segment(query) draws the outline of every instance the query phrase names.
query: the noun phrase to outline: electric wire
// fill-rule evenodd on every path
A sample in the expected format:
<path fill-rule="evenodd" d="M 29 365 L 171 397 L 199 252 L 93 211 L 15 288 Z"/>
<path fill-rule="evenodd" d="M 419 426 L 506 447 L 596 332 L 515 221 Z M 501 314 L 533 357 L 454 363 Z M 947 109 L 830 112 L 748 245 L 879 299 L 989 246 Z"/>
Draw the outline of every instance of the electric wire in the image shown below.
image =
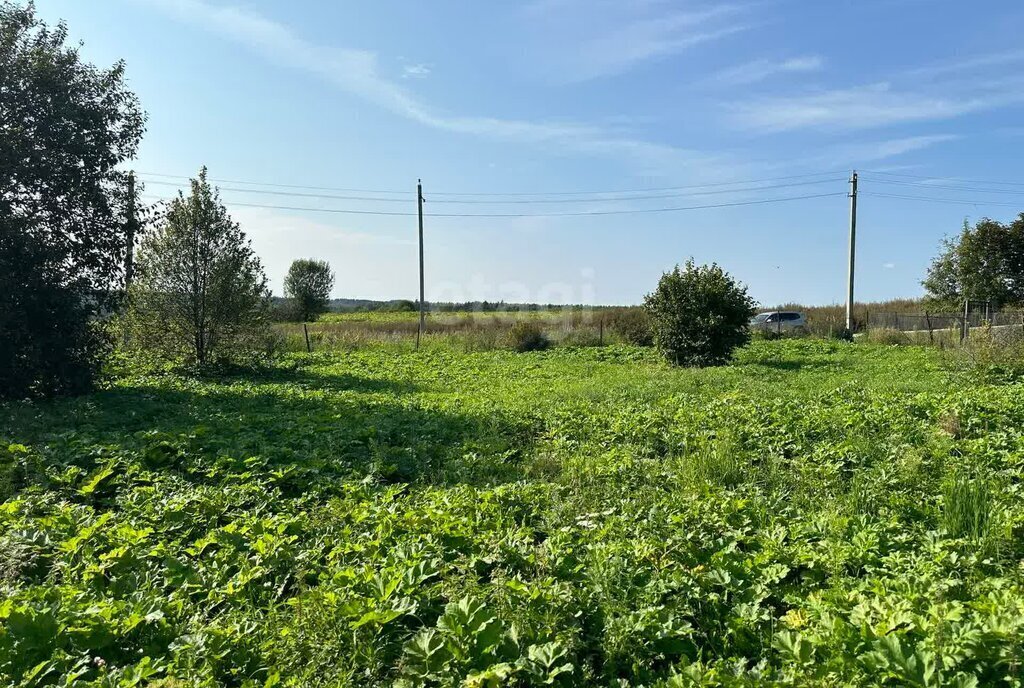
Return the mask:
<path fill-rule="evenodd" d="M 523 204 L 591 203 L 633 201 L 753 192 L 844 181 L 843 177 L 826 179 L 729 189 L 720 189 L 682 193 L 592 198 L 569 198 L 526 200 L 517 198 L 512 200 L 480 200 L 428 199 L 427 203 L 442 204 L 479 204 L 490 205 Z M 239 188 L 240 187 L 218 187 L 222 191 L 289 197 L 374 202 L 399 203 L 412 203 L 409 198 L 378 198 L 362 196 L 355 196 Z M 148 180 L 148 184 L 178 187 L 184 186 L 173 182 Z"/>
<path fill-rule="evenodd" d="M 432 218 L 519 218 L 542 217 L 572 217 L 641 214 L 672 212 L 766 204 L 840 196 L 845 196 L 847 192 L 833 192 L 820 194 L 740 201 L 726 203 L 679 207 L 611 210 L 549 213 L 448 213 L 428 214 Z M 276 210 L 315 212 L 341 214 L 410 217 L 415 217 L 418 213 L 326 208 L 269 205 L 229 201 L 224 201 L 225 205 Z M 147 195 L 143 197 L 152 200 L 169 201 L 174 199 Z"/>
<path fill-rule="evenodd" d="M 879 171 L 864 170 L 863 172 L 870 175 L 877 175 L 898 177 L 912 179 L 939 181 L 947 181 L 971 184 L 985 184 L 1024 187 L 1024 182 L 1016 181 L 983 180 L 973 179 L 968 179 L 956 177 L 939 177 L 932 175 L 919 175 Z"/>
<path fill-rule="evenodd" d="M 616 194 L 632 194 L 662 192 L 707 188 L 716 188 L 827 176 L 844 173 L 843 169 L 827 171 L 753 179 L 679 186 L 635 189 L 567 191 L 509 192 L 468 192 L 430 191 L 429 196 L 505 197 L 594 196 Z M 344 193 L 364 193 L 384 195 L 407 195 L 414 192 L 414 189 L 400 190 L 382 190 L 319 186 L 313 186 L 212 178 L 209 182 L 273 188 L 337 192 Z M 141 177 L 155 177 L 165 179 L 179 179 L 187 182 L 193 178 L 187 176 L 148 172 L 138 172 Z M 159 183 L 152 180 L 143 180 L 149 183 Z"/>
<path fill-rule="evenodd" d="M 993 206 L 1020 207 L 1019 203 L 998 202 L 984 199 L 955 199 L 927 197 L 868 191 L 859 191 L 859 195 L 865 195 L 886 198 L 952 204 L 963 204 L 977 206 Z"/>
<path fill-rule="evenodd" d="M 870 182 L 876 184 L 906 186 L 927 189 L 935 191 L 963 191 L 994 194 L 1019 195 L 1024 194 L 1024 189 L 1000 189 L 984 188 L 972 186 L 960 186 L 941 184 L 932 184 L 892 180 L 887 180 L 871 179 Z"/>

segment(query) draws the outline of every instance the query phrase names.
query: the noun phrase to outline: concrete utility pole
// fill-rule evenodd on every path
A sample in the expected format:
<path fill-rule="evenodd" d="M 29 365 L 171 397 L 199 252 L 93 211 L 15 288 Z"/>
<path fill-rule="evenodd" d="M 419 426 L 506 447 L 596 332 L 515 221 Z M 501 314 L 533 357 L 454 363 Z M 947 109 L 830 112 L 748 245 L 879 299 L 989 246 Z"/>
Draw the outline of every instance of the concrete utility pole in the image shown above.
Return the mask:
<path fill-rule="evenodd" d="M 417 332 L 416 347 L 419 349 L 421 338 L 425 332 L 425 307 L 424 284 L 424 258 L 423 235 L 423 206 L 424 200 L 422 192 L 422 182 L 418 179 L 417 190 L 418 212 L 419 263 L 419 324 Z"/>
<path fill-rule="evenodd" d="M 125 276 L 124 281 L 125 292 L 130 287 L 134 271 L 134 243 L 137 224 L 136 209 L 135 173 L 131 170 L 128 175 L 127 185 L 126 250 L 124 265 Z"/>
<path fill-rule="evenodd" d="M 850 179 L 851 190 L 849 195 L 850 199 L 849 255 L 848 274 L 848 284 L 846 306 L 846 327 L 849 332 L 853 331 L 854 325 L 853 318 L 856 236 L 857 202 L 858 176 L 855 170 Z"/>

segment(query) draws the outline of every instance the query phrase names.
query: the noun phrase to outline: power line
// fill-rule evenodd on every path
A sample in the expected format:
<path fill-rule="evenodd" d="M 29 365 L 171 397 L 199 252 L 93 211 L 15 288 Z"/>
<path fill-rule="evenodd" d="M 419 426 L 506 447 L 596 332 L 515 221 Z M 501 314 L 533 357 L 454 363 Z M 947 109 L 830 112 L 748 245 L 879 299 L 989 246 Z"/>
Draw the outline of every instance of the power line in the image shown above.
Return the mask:
<path fill-rule="evenodd" d="M 658 192 L 754 184 L 765 182 L 783 181 L 802 178 L 828 176 L 844 173 L 843 169 L 829 171 L 746 180 L 668 187 L 621 190 L 562 191 L 558 192 L 503 192 L 475 193 L 435 192 L 430 195 L 455 196 L 485 196 L 489 197 L 502 196 L 567 196 L 621 194 Z"/>
<path fill-rule="evenodd" d="M 985 180 L 967 179 L 955 177 L 940 177 L 924 175 L 918 175 L 899 173 L 866 170 L 867 174 L 901 177 L 913 179 L 917 179 L 937 181 L 949 181 L 976 184 L 990 184 L 1010 186 L 1024 186 L 1024 182 L 1016 181 L 1007 181 Z"/>
<path fill-rule="evenodd" d="M 924 188 L 937 191 L 943 190 L 964 191 L 996 194 L 1019 195 L 1024 194 L 1024 190 L 1006 189 L 990 189 L 968 186 L 960 186 L 941 184 L 929 184 L 925 183 L 894 180 L 876 179 L 872 182 L 878 184 L 908 186 L 919 188 Z"/>
<path fill-rule="evenodd" d="M 1017 207 L 1021 207 L 1021 203 L 1009 203 L 984 200 L 953 199 L 943 198 L 925 197 L 877 192 L 866 191 L 860 191 L 861 195 L 868 195 L 876 197 L 931 202 L 935 203 L 962 204 L 978 206 L 991 205 L 996 206 Z"/>
<path fill-rule="evenodd" d="M 836 175 L 844 173 L 843 169 L 828 171 L 754 179 L 668 187 L 608 190 L 523 192 L 432 192 L 430 196 L 507 197 L 521 197 L 536 196 L 540 197 L 651 193 L 732 186 Z M 411 192 L 407 190 L 381 190 L 299 185 L 224 179 L 209 179 L 214 183 L 237 184 L 261 187 L 351 193 L 364 193 L 386 195 L 407 195 Z M 142 176 L 169 179 L 192 180 L 189 176 L 146 172 L 141 172 Z M 169 183 L 149 180 L 151 184 Z"/>
<path fill-rule="evenodd" d="M 377 190 L 333 187 L 297 185 L 222 179 L 209 179 L 208 181 L 216 183 L 239 184 L 280 188 L 332 191 L 350 193 L 398 194 L 408 195 L 410 191 L 388 190 Z M 194 178 L 183 175 L 175 175 L 145 172 L 140 172 L 142 176 L 184 180 L 188 182 Z M 160 183 L 150 180 L 146 180 L 150 183 Z"/>
<path fill-rule="evenodd" d="M 839 196 L 845 196 L 847 192 L 833 192 L 829 193 L 744 201 L 716 204 L 680 207 L 594 211 L 555 213 L 443 213 L 430 215 L 436 218 L 520 218 L 543 217 L 570 217 L 660 213 L 765 204 Z M 359 210 L 268 205 L 227 201 L 226 205 L 276 210 L 316 212 L 343 214 L 414 217 L 418 213 Z M 146 198 L 164 201 L 174 200 L 162 197 L 146 196 Z"/>
<path fill-rule="evenodd" d="M 442 199 L 430 201 L 435 204 L 482 204 L 486 205 L 529 204 L 591 203 L 661 199 L 751 192 L 845 181 L 842 177 L 741 188 L 690 192 L 686 193 L 592 198 L 571 198 L 526 200 L 522 199 L 506 200 L 464 200 Z M 337 200 L 400 203 L 408 203 L 409 199 L 399 198 L 381 198 L 313 193 L 292 192 L 232 187 L 220 187 L 219 191 L 260 194 L 277 196 L 328 199 Z M 158 181 L 150 181 L 151 184 L 178 187 L 183 185 L 174 182 Z"/>

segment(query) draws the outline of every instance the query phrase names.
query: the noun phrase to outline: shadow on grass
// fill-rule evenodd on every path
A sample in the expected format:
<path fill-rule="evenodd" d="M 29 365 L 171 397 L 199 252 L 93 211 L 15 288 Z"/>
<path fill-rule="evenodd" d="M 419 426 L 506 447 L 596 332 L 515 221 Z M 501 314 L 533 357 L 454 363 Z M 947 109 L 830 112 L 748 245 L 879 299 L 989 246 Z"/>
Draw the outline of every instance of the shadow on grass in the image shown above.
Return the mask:
<path fill-rule="evenodd" d="M 785 360 L 773 360 L 763 359 L 761 360 L 747 361 L 744 365 L 768 368 L 783 371 L 791 371 L 795 372 L 799 371 L 825 369 L 836 369 L 840 364 L 835 360 L 797 360 L 793 359 Z"/>
<path fill-rule="evenodd" d="M 313 373 L 302 367 L 292 369 L 280 367 L 273 367 L 255 371 L 238 373 L 217 378 L 213 382 L 227 383 L 282 384 L 306 390 L 319 390 L 331 392 L 341 392 L 407 394 L 419 391 L 419 386 L 411 382 L 365 377 L 344 373 Z"/>
<path fill-rule="evenodd" d="M 370 476 L 383 483 L 494 484 L 520 478 L 519 462 L 529 452 L 539 431 L 534 420 L 493 413 L 475 414 L 425 407 L 401 397 L 415 387 L 349 375 L 310 375 L 300 370 L 235 376 L 217 381 L 183 381 L 177 377 L 151 386 L 122 386 L 83 397 L 30 405 L 12 405 L 0 411 L 4 439 L 33 445 L 42 451 L 47 461 L 93 466 L 91 446 L 98 445 L 158 464 L 157 468 L 182 472 L 182 476 L 201 476 L 212 467 L 223 464 L 231 471 L 250 465 L 287 474 L 286 491 L 297 492 Z M 305 390 L 391 392 L 387 395 L 303 394 Z"/>

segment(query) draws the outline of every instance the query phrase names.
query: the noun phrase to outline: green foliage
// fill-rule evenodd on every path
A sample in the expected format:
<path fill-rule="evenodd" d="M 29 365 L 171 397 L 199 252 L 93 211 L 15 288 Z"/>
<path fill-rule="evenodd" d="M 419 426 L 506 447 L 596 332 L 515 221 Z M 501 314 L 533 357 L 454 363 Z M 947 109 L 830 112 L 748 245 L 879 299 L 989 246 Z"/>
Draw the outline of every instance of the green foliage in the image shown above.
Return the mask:
<path fill-rule="evenodd" d="M 624 343 L 640 346 L 653 346 L 654 342 L 650 316 L 645 309 L 637 307 L 629 307 L 627 308 L 616 308 L 600 315 L 604 320 L 610 333 L 617 335 Z"/>
<path fill-rule="evenodd" d="M 518 352 L 540 351 L 549 348 L 551 343 L 540 323 L 529 321 L 518 321 L 513 324 L 504 337 L 506 347 Z"/>
<path fill-rule="evenodd" d="M 296 314 L 301 322 L 315 321 L 321 314 L 326 312 L 335 277 L 326 261 L 307 259 L 300 259 L 292 262 L 284 281 L 284 296 L 291 300 Z"/>
<path fill-rule="evenodd" d="M 645 307 L 650 316 L 654 342 L 669 361 L 677 365 L 698 366 L 719 365 L 728 361 L 736 348 L 749 341 L 748 322 L 754 311 L 754 303 L 744 287 L 736 282 L 716 264 L 696 267 L 691 258 L 682 269 L 678 266 L 662 276 L 655 291 L 645 297 Z"/>
<path fill-rule="evenodd" d="M 979 540 L 985 540 L 991 526 L 993 505 L 992 490 L 988 480 L 983 476 L 964 474 L 954 474 L 949 477 L 943 488 L 943 500 L 942 523 L 947 532 L 954 537 L 964 537 Z"/>
<path fill-rule="evenodd" d="M 135 96 L 126 88 L 123 63 L 104 70 L 81 60 L 77 45 L 68 45 L 66 26 L 48 27 L 36 17 L 34 7 L 0 2 L 0 235 L 0 399 L 84 392 L 90 387 L 106 349 L 106 340 L 90 320 L 115 303 L 127 241 L 124 223 L 125 174 L 116 168 L 134 156 L 144 128 L 144 117 Z"/>
<path fill-rule="evenodd" d="M 998 305 L 1024 303 L 1024 213 L 1007 225 L 987 218 L 978 221 L 973 228 L 965 219 L 962 231 L 957 238 L 944 240 L 941 254 L 934 259 L 923 284 L 930 297 L 940 302 L 960 308 L 965 299 L 991 301 Z"/>
<path fill-rule="evenodd" d="M 0 575 L 0 685 L 27 686 L 448 686 L 1014 686 L 1024 639 L 1023 506 L 1024 396 L 1018 383 L 951 385 L 937 350 L 813 340 L 752 341 L 726 366 L 697 370 L 667 366 L 655 351 L 638 347 L 558 348 L 525 358 L 510 351 L 401 350 L 385 347 L 286 357 L 260 371 L 217 377 L 181 377 L 154 361 L 116 358 L 118 377 L 90 396 L 0 407 Z"/>
<path fill-rule="evenodd" d="M 947 367 L 958 374 L 963 382 L 971 383 L 979 381 L 986 382 L 1014 381 L 1024 378 L 1024 332 L 1015 327 L 997 329 L 987 325 L 980 328 L 972 328 L 969 337 L 958 346 L 954 346 L 944 351 Z"/>
<path fill-rule="evenodd" d="M 262 267 L 243 231 L 231 218 L 208 182 L 206 169 L 202 167 L 197 179 L 192 180 L 189 197 L 181 193 L 171 203 L 158 227 L 143 240 L 138 257 L 138 276 L 130 289 L 127 325 L 134 342 L 141 347 L 202 366 L 210 362 L 237 360 L 265 348 L 268 334 L 269 290 Z"/>
<path fill-rule="evenodd" d="M 912 341 L 905 332 L 892 328 L 872 328 L 867 331 L 866 336 L 867 340 L 873 343 L 885 345 L 904 345 L 911 344 Z"/>

